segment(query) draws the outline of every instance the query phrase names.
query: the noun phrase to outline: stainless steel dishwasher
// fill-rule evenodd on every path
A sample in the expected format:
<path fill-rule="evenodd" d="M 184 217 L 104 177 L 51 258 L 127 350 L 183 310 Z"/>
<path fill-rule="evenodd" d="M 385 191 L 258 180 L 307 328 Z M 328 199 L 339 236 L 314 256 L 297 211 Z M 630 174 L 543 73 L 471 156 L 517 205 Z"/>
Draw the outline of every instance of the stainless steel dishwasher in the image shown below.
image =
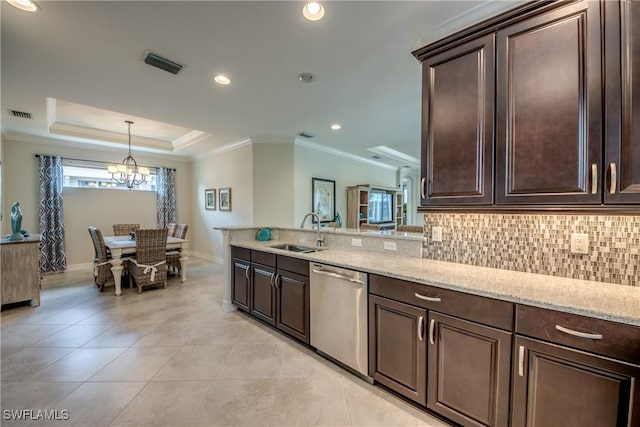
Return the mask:
<path fill-rule="evenodd" d="M 364 273 L 311 262 L 310 267 L 310 344 L 316 348 L 318 352 L 335 360 L 368 378 L 368 343 L 367 310 L 368 276 Z"/>

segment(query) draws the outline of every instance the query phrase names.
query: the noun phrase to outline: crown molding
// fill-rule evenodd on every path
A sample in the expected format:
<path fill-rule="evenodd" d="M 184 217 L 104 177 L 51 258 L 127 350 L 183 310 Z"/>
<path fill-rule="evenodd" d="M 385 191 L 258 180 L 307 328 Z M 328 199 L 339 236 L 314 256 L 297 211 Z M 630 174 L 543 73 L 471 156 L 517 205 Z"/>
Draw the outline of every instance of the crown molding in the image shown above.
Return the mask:
<path fill-rule="evenodd" d="M 84 140 L 89 144 L 94 144 L 98 141 L 126 146 L 128 145 L 128 135 L 115 132 L 65 123 L 59 122 L 54 122 L 48 129 L 50 134 L 79 138 Z M 137 136 L 132 135 L 131 139 L 133 148 L 148 148 L 169 151 L 174 151 L 171 142 Z"/>
<path fill-rule="evenodd" d="M 57 147 L 61 147 L 72 148 L 90 151 L 114 153 L 118 153 L 122 154 L 122 147 L 118 146 L 116 147 L 111 144 L 93 144 L 89 145 L 85 142 L 66 139 L 61 139 L 18 133 L 3 133 L 2 138 L 3 142 L 13 142 L 33 144 L 46 145 Z M 145 157 L 162 160 L 184 163 L 193 163 L 193 158 L 189 156 L 184 156 L 173 154 L 156 153 L 147 151 L 141 151 L 140 154 Z"/>
<path fill-rule="evenodd" d="M 241 148 L 247 145 L 251 145 L 253 143 L 250 137 L 242 140 L 229 144 L 218 147 L 214 149 L 201 154 L 199 154 L 193 157 L 196 160 L 201 160 L 212 157 L 230 151 Z"/>
<path fill-rule="evenodd" d="M 397 170 L 397 167 L 385 164 L 368 159 L 364 157 L 353 154 L 340 150 L 334 148 L 328 147 L 312 142 L 299 138 L 295 138 L 295 145 L 297 145 L 314 150 L 323 152 L 348 159 L 364 163 L 378 167 L 390 170 Z"/>
<path fill-rule="evenodd" d="M 194 130 L 172 141 L 173 150 L 176 151 L 186 148 L 211 136 L 210 134 L 198 130 Z"/>

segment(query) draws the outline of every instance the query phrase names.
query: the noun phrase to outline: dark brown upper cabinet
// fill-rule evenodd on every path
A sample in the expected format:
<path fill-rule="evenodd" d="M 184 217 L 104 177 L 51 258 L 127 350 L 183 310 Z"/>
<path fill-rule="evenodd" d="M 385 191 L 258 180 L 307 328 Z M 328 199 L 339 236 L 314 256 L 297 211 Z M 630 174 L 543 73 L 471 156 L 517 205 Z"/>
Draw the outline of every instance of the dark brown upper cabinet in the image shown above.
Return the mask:
<path fill-rule="evenodd" d="M 571 4 L 509 26 L 497 32 L 497 66 L 496 203 L 519 204 L 600 204 L 602 197 L 602 96 L 600 3 L 583 1 Z"/>
<path fill-rule="evenodd" d="M 493 168 L 494 92 L 494 35 L 490 34 L 428 58 L 423 61 L 423 114 L 422 157 L 423 171 L 421 199 L 423 205 L 479 204 L 491 204 L 493 200 L 493 187 L 492 172 Z"/>
<path fill-rule="evenodd" d="M 640 78 L 640 6 L 640 2 L 636 1 L 607 2 L 604 5 L 605 27 L 605 71 L 606 75 L 605 94 L 605 124 L 606 128 L 605 139 L 605 178 L 604 199 L 605 203 L 640 203 Z"/>
<path fill-rule="evenodd" d="M 423 65 L 423 97 L 421 210 L 437 209 L 488 210 L 575 210 L 599 213 L 604 207 L 620 212 L 635 212 L 640 200 L 640 80 L 636 78 L 640 71 L 640 0 L 562 2 L 541 1 L 528 3 L 412 52 Z"/>

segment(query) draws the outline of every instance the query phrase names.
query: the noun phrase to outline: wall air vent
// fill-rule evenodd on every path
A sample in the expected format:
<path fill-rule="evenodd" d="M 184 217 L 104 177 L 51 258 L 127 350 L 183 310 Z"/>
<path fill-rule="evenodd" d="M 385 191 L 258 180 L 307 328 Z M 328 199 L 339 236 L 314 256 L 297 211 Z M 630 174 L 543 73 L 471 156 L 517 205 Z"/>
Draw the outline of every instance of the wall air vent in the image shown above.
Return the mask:
<path fill-rule="evenodd" d="M 181 71 L 184 66 L 176 62 L 163 57 L 153 52 L 146 50 L 143 59 L 145 63 L 161 69 L 171 73 L 176 74 Z"/>
<path fill-rule="evenodd" d="M 20 118 L 28 119 L 32 119 L 32 117 L 31 113 L 25 112 L 9 109 L 9 114 L 12 116 Z"/>
<path fill-rule="evenodd" d="M 312 135 L 303 131 L 303 132 L 298 133 L 297 136 L 308 139 L 314 138 L 314 135 Z"/>

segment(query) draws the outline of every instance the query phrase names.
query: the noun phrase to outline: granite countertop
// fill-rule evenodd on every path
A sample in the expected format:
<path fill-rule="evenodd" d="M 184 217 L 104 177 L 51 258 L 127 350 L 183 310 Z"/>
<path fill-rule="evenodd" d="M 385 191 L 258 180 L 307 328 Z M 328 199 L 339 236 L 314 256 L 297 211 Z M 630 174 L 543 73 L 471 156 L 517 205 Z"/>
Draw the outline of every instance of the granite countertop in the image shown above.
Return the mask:
<path fill-rule="evenodd" d="M 233 242 L 233 245 L 280 254 L 391 277 L 482 296 L 540 307 L 638 326 L 640 326 L 640 287 L 629 286 L 600 282 L 505 270 L 417 258 L 394 256 L 358 251 L 339 250 L 330 248 L 316 252 L 304 254 L 271 248 L 270 246 L 289 242 L 271 240 L 266 242 L 254 241 Z"/>

